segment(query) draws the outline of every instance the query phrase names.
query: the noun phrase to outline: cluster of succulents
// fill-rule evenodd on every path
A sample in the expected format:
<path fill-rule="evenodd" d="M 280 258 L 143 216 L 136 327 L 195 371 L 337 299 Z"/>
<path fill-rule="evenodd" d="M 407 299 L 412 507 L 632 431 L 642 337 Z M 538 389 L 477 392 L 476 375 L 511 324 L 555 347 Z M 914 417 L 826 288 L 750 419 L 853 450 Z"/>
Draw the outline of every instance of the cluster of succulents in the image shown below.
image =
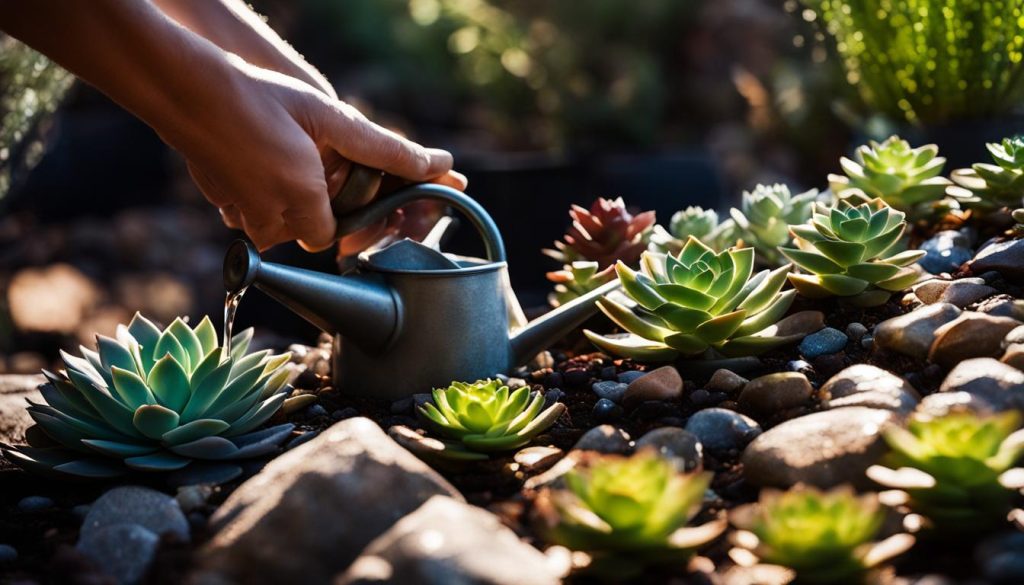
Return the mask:
<path fill-rule="evenodd" d="M 230 353 L 220 347 L 217 332 L 207 317 L 192 329 L 180 318 L 163 330 L 137 313 L 128 326 L 118 325 L 115 339 L 98 335 L 96 351 L 82 347 L 82 358 L 61 352 L 65 370 L 60 375 L 44 371 L 48 382 L 40 387 L 45 404 L 30 402 L 28 412 L 43 434 L 27 432 L 31 447 L 15 447 L 6 452 L 12 461 L 28 469 L 58 476 L 100 478 L 120 476 L 131 471 L 170 471 L 183 468 L 195 461 L 223 461 L 261 456 L 274 452 L 293 429 L 290 423 L 257 431 L 281 406 L 291 389 L 287 384 L 289 354 L 273 355 L 268 350 L 246 354 L 253 330 L 242 331 L 232 339 Z"/>
<path fill-rule="evenodd" d="M 634 216 L 627 210 L 622 198 L 612 199 L 598 198 L 589 209 L 573 204 L 569 213 L 573 223 L 561 241 L 555 241 L 553 249 L 545 249 L 543 253 L 563 265 L 562 270 L 547 273 L 548 279 L 556 284 L 556 290 L 550 298 L 551 303 L 556 306 L 592 290 L 614 278 L 609 268 L 619 261 L 634 265 L 648 246 L 656 214 L 651 210 Z M 596 268 L 591 274 L 590 263 L 596 264 Z"/>
<path fill-rule="evenodd" d="M 801 224 L 810 219 L 813 206 L 818 196 L 816 189 L 793 195 L 788 187 L 782 184 L 766 185 L 758 184 L 753 191 L 743 191 L 740 209 L 732 208 L 731 214 L 737 233 L 744 243 L 751 246 L 757 251 L 759 261 L 768 265 L 777 266 L 784 263 L 778 248 L 791 242 L 790 226 Z"/>
<path fill-rule="evenodd" d="M 879 198 L 855 205 L 848 200 L 842 200 L 830 208 L 818 203 L 810 223 L 790 228 L 794 235 L 795 248 L 779 248 L 782 253 L 807 274 L 789 274 L 789 280 L 800 294 L 809 298 L 841 297 L 858 306 L 874 306 L 886 302 L 893 292 L 906 288 L 917 279 L 917 274 L 910 266 L 925 255 L 924 251 L 909 250 L 888 255 L 895 249 L 906 228 L 905 214 L 888 206 Z"/>
<path fill-rule="evenodd" d="M 852 197 L 859 200 L 881 199 L 888 205 L 913 217 L 926 217 L 943 208 L 947 187 L 952 183 L 941 175 L 946 159 L 938 156 L 938 147 L 932 144 L 914 148 L 906 141 L 894 135 L 880 143 L 873 141 L 856 149 L 855 160 L 843 157 L 840 162 L 844 175 L 829 174 L 828 181 L 834 195 L 840 199 Z"/>
<path fill-rule="evenodd" d="M 949 187 L 947 191 L 965 207 L 982 212 L 989 212 L 1006 207 L 1013 209 L 1019 207 L 1024 201 L 1024 138 L 1020 137 L 1004 138 L 1000 143 L 990 143 L 986 145 L 994 163 L 976 163 L 969 168 L 952 170 L 951 178 L 955 185 Z"/>
<path fill-rule="evenodd" d="M 725 519 L 715 519 L 698 526 L 688 526 L 701 509 L 703 498 L 712 478 L 709 472 L 682 472 L 670 461 L 649 448 L 630 456 L 609 455 L 593 452 L 582 454 L 574 467 L 563 476 L 560 487 L 545 488 L 537 496 L 534 508 L 537 527 L 547 542 L 588 554 L 592 562 L 586 568 L 606 578 L 623 578 L 644 566 L 664 563 L 683 564 L 701 547 L 716 539 L 726 528 Z"/>
<path fill-rule="evenodd" d="M 753 355 L 795 340 L 800 336 L 778 336 L 774 326 L 786 314 L 794 299 L 795 291 L 780 292 L 790 268 L 788 265 L 771 271 L 767 269 L 754 274 L 754 249 L 732 249 L 717 253 L 692 236 L 678 255 L 645 252 L 638 272 L 621 263 L 615 267 L 625 294 L 637 304 L 635 310 L 607 297 L 599 302 L 599 307 L 613 321 L 630 333 L 625 337 L 604 336 L 585 329 L 584 334 L 598 347 L 615 355 L 645 360 L 669 360 L 680 356 L 696 356 L 711 348 L 724 355 Z"/>
<path fill-rule="evenodd" d="M 654 226 L 650 239 L 649 249 L 656 252 L 678 254 L 690 236 L 695 237 L 716 251 L 720 251 L 733 245 L 736 240 L 736 225 L 730 218 L 720 222 L 718 213 L 714 210 L 704 208 L 697 206 L 690 206 L 673 214 L 668 230 L 659 224 Z"/>
<path fill-rule="evenodd" d="M 992 415 L 982 415 L 966 411 L 954 411 L 943 416 L 933 417 L 920 413 L 911 416 L 905 427 L 893 425 L 885 430 L 884 437 L 891 450 L 879 464 L 868 469 L 868 476 L 881 485 L 905 492 L 909 508 L 929 521 L 934 535 L 950 535 L 984 531 L 1005 522 L 1016 492 L 1024 486 L 1024 469 L 1016 467 L 1024 453 L 1024 431 L 1021 427 L 1021 415 L 1015 411 Z"/>
<path fill-rule="evenodd" d="M 488 453 L 506 451 L 526 445 L 536 436 L 554 424 L 566 409 L 565 405 L 557 402 L 545 409 L 545 398 L 538 392 L 532 392 L 527 385 L 512 391 L 498 380 L 481 380 L 473 383 L 453 382 L 448 388 L 437 388 L 432 391 L 432 400 L 416 408 L 426 427 L 434 434 L 443 438 L 444 449 L 438 454 L 449 459 L 476 460 L 488 459 Z"/>
<path fill-rule="evenodd" d="M 733 534 L 732 541 L 741 549 L 750 552 L 759 562 L 786 567 L 795 573 L 796 581 L 802 583 L 856 583 L 879 582 L 869 578 L 870 572 L 912 546 L 915 538 L 907 534 L 897 534 L 879 542 L 874 540 L 879 536 L 886 514 L 876 494 L 870 493 L 858 496 L 851 488 L 843 486 L 826 491 L 799 485 L 784 492 L 767 489 L 762 491 L 759 501 L 733 510 L 729 520 L 740 530 Z"/>

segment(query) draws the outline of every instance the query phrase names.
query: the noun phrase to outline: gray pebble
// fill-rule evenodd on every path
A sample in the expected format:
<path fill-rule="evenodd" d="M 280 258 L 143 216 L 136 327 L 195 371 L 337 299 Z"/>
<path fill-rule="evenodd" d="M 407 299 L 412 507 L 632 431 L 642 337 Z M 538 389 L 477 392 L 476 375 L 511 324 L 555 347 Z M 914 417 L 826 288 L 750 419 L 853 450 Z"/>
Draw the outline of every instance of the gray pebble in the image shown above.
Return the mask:
<path fill-rule="evenodd" d="M 596 403 L 593 410 L 593 415 L 596 421 L 601 422 L 610 422 L 619 419 L 624 413 L 623 408 L 614 402 L 606 398 L 601 398 Z"/>
<path fill-rule="evenodd" d="M 615 381 L 603 381 L 592 384 L 592 390 L 597 396 L 617 403 L 620 402 L 628 387 L 628 384 Z"/>
<path fill-rule="evenodd" d="M 733 411 L 720 408 L 709 408 L 700 411 L 691 416 L 686 425 L 685 429 L 697 437 L 707 452 L 717 457 L 727 456 L 732 451 L 740 451 L 751 441 L 761 434 L 761 428 L 753 419 Z"/>
<path fill-rule="evenodd" d="M 21 499 L 17 505 L 18 510 L 24 512 L 37 512 L 49 509 L 54 506 L 54 501 L 48 497 L 40 496 L 28 496 Z"/>
<path fill-rule="evenodd" d="M 810 359 L 824 355 L 829 355 L 834 354 L 844 349 L 848 341 L 847 335 L 836 329 L 831 327 L 827 327 L 804 338 L 799 345 L 799 350 L 801 354 Z"/>
<path fill-rule="evenodd" d="M 849 338 L 855 341 L 860 341 L 868 331 L 867 327 L 861 323 L 857 322 L 853 322 L 848 325 L 846 329 L 846 333 Z"/>

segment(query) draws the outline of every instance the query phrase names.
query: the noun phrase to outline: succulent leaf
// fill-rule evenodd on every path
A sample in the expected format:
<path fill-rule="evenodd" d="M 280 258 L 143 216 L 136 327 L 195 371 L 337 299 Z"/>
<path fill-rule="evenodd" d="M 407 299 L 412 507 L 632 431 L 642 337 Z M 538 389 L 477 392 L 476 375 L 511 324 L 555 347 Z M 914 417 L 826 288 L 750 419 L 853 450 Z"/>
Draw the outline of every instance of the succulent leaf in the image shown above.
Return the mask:
<path fill-rule="evenodd" d="M 954 411 L 938 418 L 919 413 L 911 416 L 905 427 L 891 426 L 885 430 L 884 437 L 892 451 L 879 464 L 868 469 L 868 476 L 886 487 L 903 490 L 908 494 L 911 510 L 929 519 L 935 532 L 941 536 L 990 530 L 1005 522 L 1016 490 L 1003 486 L 1000 478 L 1008 473 L 1019 473 L 1018 464 L 1024 451 L 1024 432 L 1020 431 L 1021 416 L 1016 410 L 993 415 L 980 415 L 965 411 Z"/>
<path fill-rule="evenodd" d="M 592 453 L 580 455 L 574 468 L 563 476 L 564 487 L 549 487 L 540 492 L 535 503 L 535 519 L 540 532 L 548 542 L 589 554 L 595 562 L 589 567 L 597 573 L 622 575 L 649 565 L 684 562 L 694 554 L 697 548 L 711 542 L 723 532 L 726 523 L 716 520 L 699 527 L 687 526 L 701 508 L 703 495 L 711 480 L 711 474 L 706 472 L 685 473 L 652 450 L 646 449 L 629 457 Z"/>
<path fill-rule="evenodd" d="M 127 326 L 118 326 L 116 338 L 98 337 L 98 351 L 84 350 L 85 359 L 61 352 L 66 372 L 62 375 L 44 371 L 47 382 L 40 391 L 46 404 L 29 404 L 29 414 L 45 434 L 61 445 L 57 448 L 15 447 L 7 451 L 13 461 L 28 469 L 59 476 L 106 477 L 123 474 L 129 470 L 164 471 L 183 468 L 196 459 L 219 460 L 265 453 L 285 439 L 292 425 L 282 425 L 267 437 L 274 442 L 258 449 L 244 447 L 264 432 L 249 433 L 262 424 L 279 408 L 290 388 L 286 384 L 288 355 L 270 357 L 269 352 L 245 355 L 251 331 L 241 332 L 229 357 L 220 349 L 217 334 L 209 318 L 204 318 L 194 330 L 179 318 L 163 331 L 138 313 Z M 249 366 L 240 372 L 234 369 L 242 360 Z"/>
<path fill-rule="evenodd" d="M 557 307 L 583 295 L 615 279 L 615 269 L 612 265 L 598 271 L 598 263 L 590 261 L 576 261 L 565 266 L 560 270 L 547 273 L 548 280 L 555 283 L 554 292 L 549 295 L 549 304 L 553 307 Z"/>
<path fill-rule="evenodd" d="M 787 567 L 796 572 L 796 581 L 804 583 L 852 583 L 868 581 L 868 572 L 882 563 L 905 551 L 914 541 L 908 534 L 881 542 L 874 542 L 882 528 L 885 512 L 875 494 L 856 495 L 848 486 L 842 486 L 826 491 L 799 485 L 786 491 L 764 490 L 758 502 L 734 509 L 730 517 L 733 524 L 743 532 L 736 535 L 735 542 L 752 553 L 762 562 Z"/>
<path fill-rule="evenodd" d="M 986 145 L 994 163 L 976 163 L 969 168 L 952 170 L 951 178 L 954 184 L 947 189 L 948 194 L 956 198 L 962 205 L 979 213 L 988 213 L 1007 207 L 1014 209 L 1019 207 L 1024 199 L 1024 137 L 1017 136 L 1010 138 L 1004 138 L 1000 143 L 990 143 Z"/>
<path fill-rule="evenodd" d="M 566 409 L 564 404 L 556 403 L 544 410 L 544 397 L 524 386 L 512 391 L 498 380 L 487 379 L 472 383 L 454 382 L 447 388 L 437 388 L 432 391 L 432 401 L 417 407 L 417 411 L 431 431 L 441 436 L 456 441 L 459 445 L 437 452 L 440 457 L 463 458 L 463 451 L 468 450 L 482 453 L 511 450 L 529 443 L 536 435 L 550 427 Z"/>
<path fill-rule="evenodd" d="M 829 175 L 830 188 L 839 199 L 852 198 L 856 202 L 879 198 L 893 208 L 920 217 L 930 215 L 934 210 L 943 208 L 939 204 L 945 197 L 950 181 L 939 176 L 945 163 L 945 159 L 937 156 L 938 148 L 933 144 L 912 148 L 908 142 L 894 135 L 880 143 L 874 142 L 858 147 L 853 160 L 843 157 L 839 163 L 845 175 Z"/>
<path fill-rule="evenodd" d="M 677 212 L 672 216 L 668 229 L 656 224 L 651 232 L 649 249 L 654 252 L 678 254 L 691 235 L 716 251 L 721 251 L 735 244 L 737 237 L 737 228 L 732 218 L 721 222 L 716 211 L 696 206 L 690 206 Z"/>
<path fill-rule="evenodd" d="M 844 297 L 859 306 L 871 306 L 887 302 L 891 292 L 903 290 L 918 278 L 913 270 L 905 267 L 915 262 L 924 255 L 924 251 L 905 251 L 886 259 L 882 258 L 897 242 L 905 228 L 904 214 L 889 207 L 880 198 L 855 205 L 845 198 L 830 208 L 818 204 L 815 216 L 816 223 L 811 231 L 807 225 L 793 229 L 795 248 L 780 247 L 780 252 L 807 274 L 789 274 L 788 279 L 800 293 L 809 298 Z M 854 232 L 850 233 L 846 228 L 854 225 Z M 813 231 L 816 235 L 812 238 L 805 237 Z"/>
<path fill-rule="evenodd" d="M 617 270 L 625 294 L 640 306 L 631 309 L 608 297 L 598 303 L 599 308 L 618 325 L 630 333 L 632 337 L 603 336 L 587 331 L 586 336 L 602 350 L 621 356 L 642 360 L 666 360 L 682 355 L 697 355 L 710 348 L 721 349 L 743 337 L 755 335 L 775 324 L 791 306 L 794 295 L 780 292 L 790 268 L 786 265 L 771 271 L 765 270 L 752 276 L 755 250 L 734 248 L 718 253 L 692 236 L 676 255 L 645 252 L 639 273 L 620 263 Z M 768 336 L 748 346 L 753 351 L 763 352 L 790 340 Z"/>
<path fill-rule="evenodd" d="M 731 215 L 737 226 L 737 236 L 757 250 L 759 260 L 768 265 L 779 266 L 784 262 L 778 251 L 778 247 L 789 244 L 791 240 L 789 226 L 805 223 L 811 218 L 812 207 L 819 194 L 816 189 L 793 195 L 787 186 L 782 184 L 766 185 L 758 184 L 753 191 L 746 191 L 742 194 L 741 207 L 731 209 Z"/>

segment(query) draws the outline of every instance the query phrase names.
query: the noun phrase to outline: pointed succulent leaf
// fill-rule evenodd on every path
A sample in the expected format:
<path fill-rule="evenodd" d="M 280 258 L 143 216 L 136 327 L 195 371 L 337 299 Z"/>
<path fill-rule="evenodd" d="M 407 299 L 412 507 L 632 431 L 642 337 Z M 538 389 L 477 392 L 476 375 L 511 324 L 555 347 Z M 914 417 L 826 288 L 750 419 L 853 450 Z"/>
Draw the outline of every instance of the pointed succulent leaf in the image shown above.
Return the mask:
<path fill-rule="evenodd" d="M 133 421 L 135 427 L 143 436 L 153 439 L 159 439 L 166 433 L 174 429 L 178 426 L 179 416 L 176 412 L 160 405 L 144 405 L 135 411 Z"/>
<path fill-rule="evenodd" d="M 114 366 L 112 369 L 113 387 L 123 404 L 133 410 L 145 404 L 156 404 L 156 399 L 144 381 L 133 372 Z"/>
<path fill-rule="evenodd" d="M 186 405 L 190 396 L 190 385 L 188 376 L 185 370 L 172 355 L 168 354 L 158 360 L 150 372 L 147 383 L 160 404 L 176 412 L 180 412 Z"/>
<path fill-rule="evenodd" d="M 212 351 L 219 346 L 218 334 L 209 316 L 204 316 L 194 330 L 197 339 L 199 340 L 201 348 L 200 354 L 205 357 Z"/>

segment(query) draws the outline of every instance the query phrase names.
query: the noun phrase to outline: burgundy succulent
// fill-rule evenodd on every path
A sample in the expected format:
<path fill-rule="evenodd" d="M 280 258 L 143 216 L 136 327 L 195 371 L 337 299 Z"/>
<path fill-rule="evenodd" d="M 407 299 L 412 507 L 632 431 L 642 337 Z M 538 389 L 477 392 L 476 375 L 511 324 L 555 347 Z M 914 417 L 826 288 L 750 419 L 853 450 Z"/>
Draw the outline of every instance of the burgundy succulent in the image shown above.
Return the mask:
<path fill-rule="evenodd" d="M 655 211 L 647 211 L 634 216 L 626 208 L 622 198 L 611 199 L 599 198 L 591 206 L 589 210 L 574 204 L 569 213 L 574 222 L 562 240 L 555 242 L 555 249 L 544 250 L 545 254 L 566 265 L 576 261 L 593 261 L 598 263 L 599 269 L 604 269 L 620 260 L 629 265 L 635 265 L 639 260 L 641 254 L 647 247 L 651 229 L 655 222 Z"/>

